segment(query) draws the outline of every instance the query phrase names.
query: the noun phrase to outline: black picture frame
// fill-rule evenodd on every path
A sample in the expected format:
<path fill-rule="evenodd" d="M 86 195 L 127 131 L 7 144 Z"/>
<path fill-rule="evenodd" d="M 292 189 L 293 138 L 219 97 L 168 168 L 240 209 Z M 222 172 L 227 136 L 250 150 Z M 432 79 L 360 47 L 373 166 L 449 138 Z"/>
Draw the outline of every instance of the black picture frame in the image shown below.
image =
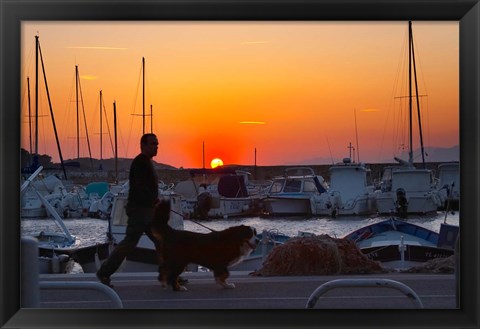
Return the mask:
<path fill-rule="evenodd" d="M 1 29 L 0 150 L 0 245 L 1 297 L 0 324 L 5 328 L 190 328 L 198 327 L 219 328 L 293 328 L 312 327 L 373 328 L 377 327 L 416 328 L 478 328 L 479 264 L 479 183 L 480 79 L 480 7 L 478 0 L 239 0 L 107 0 L 88 1 L 66 0 L 0 0 Z M 460 86 L 461 216 L 460 310 L 220 310 L 120 310 L 20 309 L 20 206 L 19 196 L 20 184 L 20 23 L 28 20 L 227 20 L 288 20 L 356 20 L 360 21 L 407 20 L 437 21 L 454 20 L 460 23 Z"/>

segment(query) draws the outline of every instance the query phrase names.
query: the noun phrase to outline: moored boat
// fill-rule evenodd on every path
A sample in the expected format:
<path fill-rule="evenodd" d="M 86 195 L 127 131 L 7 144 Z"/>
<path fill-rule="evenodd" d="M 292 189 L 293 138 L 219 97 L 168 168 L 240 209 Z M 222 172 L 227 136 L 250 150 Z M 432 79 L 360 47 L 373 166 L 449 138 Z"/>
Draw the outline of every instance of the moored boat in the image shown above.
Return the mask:
<path fill-rule="evenodd" d="M 392 218 L 360 228 L 346 235 L 344 238 L 355 242 L 361 251 L 371 259 L 382 262 L 382 265 L 386 267 L 402 268 L 422 263 L 435 258 L 444 258 L 453 255 L 459 227 L 442 223 L 438 233 L 420 226 L 392 217 Z"/>
<path fill-rule="evenodd" d="M 408 56 L 409 60 L 408 67 L 408 80 L 409 84 L 408 91 L 409 106 L 408 111 L 409 124 L 408 127 L 409 145 L 408 160 L 406 161 L 395 157 L 395 160 L 402 164 L 401 166 L 388 167 L 384 169 L 380 190 L 376 191 L 377 196 L 376 200 L 379 214 L 388 214 L 394 212 L 398 215 L 405 218 L 410 214 L 427 214 L 436 212 L 437 208 L 441 207 L 444 201 L 441 195 L 436 188 L 436 183 L 432 171 L 426 168 L 421 120 L 417 78 L 415 61 L 412 22 L 408 21 L 408 28 L 409 35 L 408 42 Z M 416 101 L 416 109 L 418 113 L 418 129 L 423 169 L 414 167 L 413 146 L 413 108 L 414 98 Z M 411 89 L 415 85 L 415 93 Z"/>
<path fill-rule="evenodd" d="M 438 184 L 437 182 L 438 191 L 445 200 L 442 208 L 453 210 L 459 210 L 460 190 L 460 166 L 459 162 L 453 162 L 449 163 L 445 163 L 439 164 L 438 169 Z"/>
<path fill-rule="evenodd" d="M 270 187 L 262 201 L 265 214 L 270 216 L 287 215 L 312 215 L 312 210 L 311 201 L 312 197 L 326 192 L 328 188 L 323 178 L 315 174 L 312 168 L 308 167 L 293 167 L 285 170 L 284 176 L 275 177 Z"/>
<path fill-rule="evenodd" d="M 352 163 L 350 158 L 345 158 L 342 163 L 330 167 L 330 173 L 329 188 L 326 193 L 318 194 L 314 194 L 311 199 L 312 215 L 330 216 L 334 217 L 338 216 L 357 215 L 370 215 L 376 213 L 376 200 L 373 186 L 369 181 L 369 176 L 370 170 L 362 163 Z"/>
<path fill-rule="evenodd" d="M 182 196 L 182 213 L 188 218 L 208 219 L 219 218 L 227 218 L 239 216 L 252 215 L 260 212 L 259 208 L 261 196 L 259 185 L 252 185 L 248 188 L 248 172 L 240 171 L 229 168 L 216 168 L 214 169 L 199 169 L 191 170 L 191 179 L 180 182 L 175 186 L 175 192 Z"/>
<path fill-rule="evenodd" d="M 379 214 L 389 214 L 393 212 L 405 218 L 409 214 L 428 214 L 435 213 L 439 207 L 443 205 L 443 200 L 436 187 L 436 183 L 434 179 L 432 171 L 427 169 L 418 169 L 414 167 L 386 167 L 384 170 L 381 184 L 379 190 L 375 191 L 377 208 Z"/>

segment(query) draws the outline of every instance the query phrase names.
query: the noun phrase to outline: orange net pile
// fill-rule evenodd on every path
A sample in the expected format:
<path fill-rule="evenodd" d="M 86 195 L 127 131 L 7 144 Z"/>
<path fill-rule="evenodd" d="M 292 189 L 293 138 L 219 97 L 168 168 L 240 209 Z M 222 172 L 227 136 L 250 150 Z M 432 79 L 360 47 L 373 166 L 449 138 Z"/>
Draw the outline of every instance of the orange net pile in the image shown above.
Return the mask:
<path fill-rule="evenodd" d="M 440 258 L 432 259 L 418 266 L 412 267 L 406 270 L 400 271 L 406 273 L 434 273 L 451 274 L 455 273 L 455 255 L 445 258 Z"/>
<path fill-rule="evenodd" d="M 354 242 L 344 239 L 339 239 L 333 238 L 327 235 L 320 235 L 320 236 L 292 238 L 282 245 L 274 247 L 264 262 L 262 268 L 252 273 L 252 275 L 260 276 L 291 275 L 321 275 L 344 274 L 358 274 L 375 273 L 384 272 L 379 263 L 371 260 L 360 251 Z"/>

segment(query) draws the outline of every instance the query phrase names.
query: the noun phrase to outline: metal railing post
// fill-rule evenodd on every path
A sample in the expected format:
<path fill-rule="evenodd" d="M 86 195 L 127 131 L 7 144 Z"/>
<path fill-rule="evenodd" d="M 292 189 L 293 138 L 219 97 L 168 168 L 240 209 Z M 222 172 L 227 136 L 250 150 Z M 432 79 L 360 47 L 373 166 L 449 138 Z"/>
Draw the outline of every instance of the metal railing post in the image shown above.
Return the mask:
<path fill-rule="evenodd" d="M 123 304 L 120 298 L 116 292 L 111 288 L 101 283 L 97 282 L 73 281 L 40 281 L 39 284 L 40 289 L 72 289 L 83 290 L 87 289 L 100 291 L 107 295 L 117 308 L 123 308 Z"/>
<path fill-rule="evenodd" d="M 352 287 L 363 288 L 387 288 L 399 290 L 401 292 L 419 308 L 423 308 L 423 304 L 417 294 L 408 286 L 400 282 L 389 279 L 338 279 L 329 281 L 316 288 L 307 301 L 306 308 L 313 308 L 320 297 L 328 291 L 337 288 L 348 288 Z"/>
<path fill-rule="evenodd" d="M 40 302 L 39 293 L 39 287 L 38 283 L 39 281 L 38 240 L 35 238 L 26 236 L 21 238 L 21 308 L 32 308 L 39 307 Z"/>

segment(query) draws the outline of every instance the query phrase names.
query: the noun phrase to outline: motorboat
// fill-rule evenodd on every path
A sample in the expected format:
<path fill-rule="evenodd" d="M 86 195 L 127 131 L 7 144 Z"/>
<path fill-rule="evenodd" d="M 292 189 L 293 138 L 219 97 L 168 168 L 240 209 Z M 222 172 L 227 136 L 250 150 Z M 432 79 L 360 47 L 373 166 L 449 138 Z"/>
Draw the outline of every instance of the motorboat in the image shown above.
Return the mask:
<path fill-rule="evenodd" d="M 327 191 L 328 187 L 323 177 L 315 174 L 312 168 L 308 167 L 293 167 L 285 169 L 285 174 L 282 176 L 274 177 L 273 181 L 265 196 L 262 200 L 264 213 L 271 216 L 284 215 L 311 215 L 312 211 L 311 200 L 315 195 L 319 195 Z"/>
<path fill-rule="evenodd" d="M 436 258 L 445 258 L 453 255 L 456 241 L 459 230 L 458 226 L 442 223 L 438 233 L 407 221 L 392 217 L 386 220 L 362 227 L 346 235 L 344 238 L 355 242 L 361 251 L 371 259 L 382 262 L 382 265 L 386 267 L 401 268 L 409 267 Z"/>
<path fill-rule="evenodd" d="M 384 169 L 382 178 L 379 190 L 375 191 L 377 208 L 379 214 L 388 214 L 395 213 L 402 217 L 405 217 L 410 214 L 420 214 L 422 215 L 434 213 L 443 205 L 444 200 L 439 192 L 436 188 L 436 182 L 430 169 L 418 169 L 412 166 L 401 167 L 389 166 Z"/>
<path fill-rule="evenodd" d="M 314 194 L 311 199 L 312 214 L 316 215 L 337 217 L 335 216 L 358 215 L 370 215 L 377 212 L 376 201 L 373 184 L 370 184 L 370 170 L 362 163 L 352 163 L 350 158 L 345 158 L 342 163 L 330 167 L 330 173 L 329 188 L 326 193 L 318 194 Z"/>
<path fill-rule="evenodd" d="M 460 166 L 459 162 L 451 162 L 449 163 L 443 163 L 438 165 L 438 178 L 437 187 L 439 193 L 441 194 L 442 198 L 446 200 L 444 203 L 443 208 L 450 210 L 459 210 L 460 190 Z"/>
<path fill-rule="evenodd" d="M 248 172 L 236 170 L 232 168 L 225 168 L 219 167 L 214 169 L 194 169 L 190 171 L 191 179 L 177 183 L 174 189 L 177 194 L 181 195 L 182 199 L 182 212 L 185 217 L 203 219 L 226 218 L 250 215 L 254 215 L 260 212 L 260 203 L 262 187 L 256 184 L 249 184 Z"/>

